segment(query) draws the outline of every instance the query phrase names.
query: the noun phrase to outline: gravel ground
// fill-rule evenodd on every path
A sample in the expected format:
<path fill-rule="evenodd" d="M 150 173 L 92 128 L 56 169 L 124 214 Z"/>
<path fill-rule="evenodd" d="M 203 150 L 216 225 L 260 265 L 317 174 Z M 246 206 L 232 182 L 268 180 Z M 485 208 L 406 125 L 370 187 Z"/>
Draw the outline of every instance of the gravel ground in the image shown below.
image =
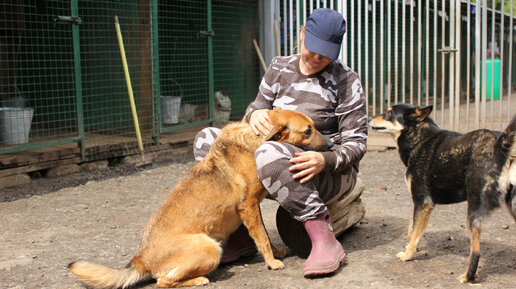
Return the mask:
<path fill-rule="evenodd" d="M 335 275 L 318 279 L 303 279 L 302 274 L 303 259 L 291 254 L 284 259 L 285 269 L 277 271 L 267 270 L 262 257 L 258 255 L 218 269 L 208 276 L 211 282 L 206 288 L 462 288 L 474 287 L 486 288 L 513 288 L 516 283 L 516 225 L 504 210 L 498 210 L 486 221 L 481 239 L 482 253 L 477 284 L 460 284 L 458 278 L 466 269 L 469 252 L 469 241 L 466 226 L 466 203 L 436 207 L 429 222 L 421 248 L 414 261 L 406 262 L 398 261 L 395 256 L 406 244 L 407 227 L 412 211 L 412 205 L 404 180 L 404 168 L 395 149 L 384 152 L 368 152 L 361 164 L 361 175 L 366 185 L 362 198 L 367 212 L 362 222 L 346 232 L 339 238 L 348 254 L 347 262 Z M 142 171 L 119 170 L 118 174 L 108 173 L 93 176 L 84 173 L 59 179 L 40 178 L 28 186 L 6 190 L 0 203 L 0 288 L 88 288 L 72 276 L 67 269 L 67 264 L 76 260 L 87 260 L 111 266 L 125 266 L 132 256 L 140 233 L 147 221 L 176 183 L 190 170 L 194 163 L 189 160 L 185 162 L 161 164 Z M 265 199 L 262 205 L 263 216 L 273 244 L 283 246 L 273 221 L 278 204 Z M 154 281 L 150 280 L 140 284 L 136 288 L 156 288 Z"/>

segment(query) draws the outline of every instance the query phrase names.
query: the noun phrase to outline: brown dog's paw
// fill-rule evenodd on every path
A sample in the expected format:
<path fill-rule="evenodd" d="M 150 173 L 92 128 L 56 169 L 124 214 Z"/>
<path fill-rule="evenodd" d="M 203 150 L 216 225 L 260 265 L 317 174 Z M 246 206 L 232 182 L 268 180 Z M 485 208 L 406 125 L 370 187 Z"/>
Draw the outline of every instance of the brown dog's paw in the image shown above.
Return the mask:
<path fill-rule="evenodd" d="M 284 258 L 286 256 L 287 252 L 287 250 L 283 248 L 279 248 L 272 246 L 271 246 L 273 253 L 273 255 L 277 258 Z"/>
<path fill-rule="evenodd" d="M 275 259 L 267 263 L 267 265 L 270 269 L 275 270 L 283 269 L 285 266 L 283 262 L 279 260 Z"/>
<path fill-rule="evenodd" d="M 413 253 L 407 252 L 399 252 L 396 256 L 399 260 L 404 261 L 408 261 L 412 259 L 413 255 Z"/>

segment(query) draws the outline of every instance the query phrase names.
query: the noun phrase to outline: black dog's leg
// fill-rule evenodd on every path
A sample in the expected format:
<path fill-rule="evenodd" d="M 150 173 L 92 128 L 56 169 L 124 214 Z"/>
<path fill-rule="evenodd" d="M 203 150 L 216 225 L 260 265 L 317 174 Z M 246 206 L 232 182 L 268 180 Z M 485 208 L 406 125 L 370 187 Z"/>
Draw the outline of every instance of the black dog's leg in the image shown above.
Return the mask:
<path fill-rule="evenodd" d="M 396 255 L 399 259 L 403 261 L 407 261 L 412 259 L 420 243 L 422 234 L 425 229 L 429 219 L 431 213 L 435 205 L 433 204 L 424 204 L 421 206 L 415 206 L 413 219 L 409 227 L 409 244 L 404 252 L 400 252 Z"/>
<path fill-rule="evenodd" d="M 508 192 L 506 196 L 505 200 L 507 207 L 515 222 L 516 222 L 516 186 L 512 185 Z"/>
<path fill-rule="evenodd" d="M 421 240 L 421 236 L 422 236 L 428 222 L 431 213 L 435 206 L 435 204 L 426 200 L 426 202 L 416 204 L 414 202 L 414 214 L 411 221 L 409 226 L 408 231 L 409 242 L 404 252 L 399 252 L 396 256 L 402 261 L 406 261 L 411 260 L 414 256 Z"/>
<path fill-rule="evenodd" d="M 459 280 L 463 283 L 468 282 L 474 281 L 476 277 L 476 273 L 480 257 L 480 240 L 481 228 L 479 224 L 480 222 L 474 219 L 472 221 L 468 216 L 468 229 L 470 236 L 470 240 L 471 244 L 470 249 L 470 258 L 468 268 L 465 274 L 462 275 Z"/>
<path fill-rule="evenodd" d="M 399 252 L 396 256 L 403 261 L 407 261 L 412 259 L 419 245 L 423 232 L 425 229 L 432 211 L 435 205 L 431 200 L 428 193 L 426 191 L 425 186 L 417 183 L 408 175 L 406 179 L 409 190 L 411 193 L 414 206 L 414 210 L 412 219 L 408 228 L 408 236 L 409 242 L 404 252 Z"/>

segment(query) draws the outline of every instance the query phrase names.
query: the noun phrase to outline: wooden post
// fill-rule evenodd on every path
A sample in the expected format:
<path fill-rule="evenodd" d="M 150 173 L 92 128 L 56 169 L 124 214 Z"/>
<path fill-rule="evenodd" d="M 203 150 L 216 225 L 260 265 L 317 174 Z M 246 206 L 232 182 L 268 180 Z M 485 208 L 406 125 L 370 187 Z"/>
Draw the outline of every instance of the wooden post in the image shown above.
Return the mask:
<path fill-rule="evenodd" d="M 253 39 L 253 43 L 259 58 L 261 64 L 264 71 L 267 71 L 267 65 L 266 65 L 262 55 L 259 47 L 256 40 L 257 39 Z"/>

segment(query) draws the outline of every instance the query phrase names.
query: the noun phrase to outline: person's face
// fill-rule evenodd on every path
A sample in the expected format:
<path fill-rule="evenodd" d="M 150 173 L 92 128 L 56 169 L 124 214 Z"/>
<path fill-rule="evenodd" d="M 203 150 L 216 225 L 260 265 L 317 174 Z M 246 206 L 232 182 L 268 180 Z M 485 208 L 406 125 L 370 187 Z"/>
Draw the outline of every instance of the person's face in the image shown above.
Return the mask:
<path fill-rule="evenodd" d="M 332 60 L 328 58 L 317 53 L 312 52 L 305 47 L 304 42 L 304 36 L 305 34 L 304 31 L 300 34 L 301 54 L 301 62 L 302 60 L 301 68 L 302 72 L 308 75 L 316 73 L 320 71 L 326 67 Z"/>

